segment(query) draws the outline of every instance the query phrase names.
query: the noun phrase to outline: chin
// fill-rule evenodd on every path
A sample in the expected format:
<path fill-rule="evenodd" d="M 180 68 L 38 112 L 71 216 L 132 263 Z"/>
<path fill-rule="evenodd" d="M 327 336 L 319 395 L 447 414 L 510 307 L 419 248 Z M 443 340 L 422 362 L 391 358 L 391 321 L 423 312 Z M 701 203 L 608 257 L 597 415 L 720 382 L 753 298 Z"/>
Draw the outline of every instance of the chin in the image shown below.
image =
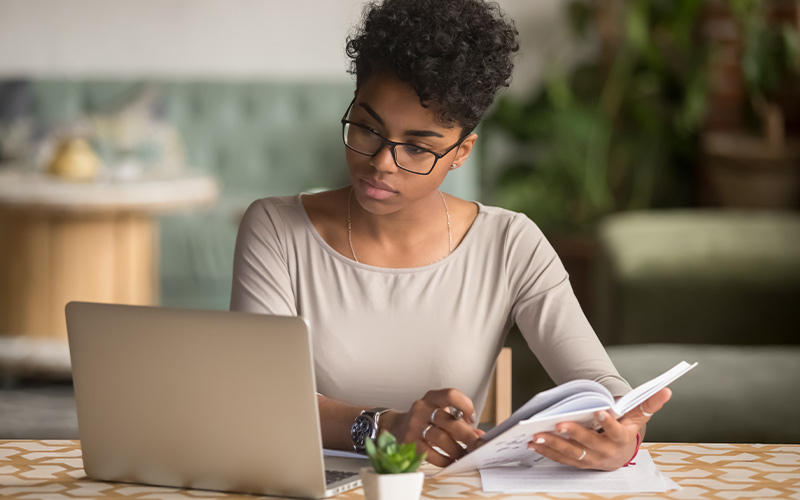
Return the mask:
<path fill-rule="evenodd" d="M 394 212 L 399 209 L 396 197 L 390 200 L 381 200 L 372 198 L 363 193 L 356 191 L 353 197 L 353 204 L 358 203 L 363 210 L 376 215 L 386 215 Z"/>

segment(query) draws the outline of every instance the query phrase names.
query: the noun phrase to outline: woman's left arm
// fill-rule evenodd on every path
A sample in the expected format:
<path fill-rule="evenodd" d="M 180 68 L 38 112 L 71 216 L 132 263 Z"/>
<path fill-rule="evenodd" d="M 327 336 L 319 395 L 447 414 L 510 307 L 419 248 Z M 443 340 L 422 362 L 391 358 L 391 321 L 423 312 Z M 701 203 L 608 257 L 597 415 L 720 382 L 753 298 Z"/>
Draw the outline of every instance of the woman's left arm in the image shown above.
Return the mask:
<path fill-rule="evenodd" d="M 558 462 L 584 469 L 615 470 L 629 463 L 635 455 L 643 437 L 645 424 L 658 412 L 671 396 L 671 390 L 666 387 L 618 420 L 605 410 L 595 413 L 595 421 L 598 430 L 590 430 L 574 422 L 559 423 L 556 427 L 556 433 L 537 433 L 527 447 L 546 457 Z"/>
<path fill-rule="evenodd" d="M 630 391 L 630 386 L 618 373 L 584 314 L 571 288 L 567 272 L 550 244 L 528 218 L 518 216 L 510 226 L 506 242 L 507 272 L 512 300 L 512 318 L 519 327 L 529 346 L 557 385 L 576 379 L 595 380 L 607 388 L 612 395 L 619 397 Z M 559 462 L 579 467 L 611 470 L 621 467 L 633 457 L 644 431 L 645 422 L 669 399 L 670 392 L 666 390 L 658 393 L 642 405 L 617 421 L 604 411 L 596 415 L 597 423 L 604 431 L 599 433 L 571 422 L 559 423 L 555 433 L 541 433 L 533 436 L 530 447 L 545 456 Z"/>

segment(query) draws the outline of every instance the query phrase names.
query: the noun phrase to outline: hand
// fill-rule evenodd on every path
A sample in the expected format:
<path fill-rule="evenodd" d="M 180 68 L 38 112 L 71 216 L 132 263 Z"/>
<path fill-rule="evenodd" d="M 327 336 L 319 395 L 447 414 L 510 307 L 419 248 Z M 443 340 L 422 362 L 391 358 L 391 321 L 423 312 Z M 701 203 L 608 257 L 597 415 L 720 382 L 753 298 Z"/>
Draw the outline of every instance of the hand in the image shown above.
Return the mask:
<path fill-rule="evenodd" d="M 618 422 L 607 410 L 595 413 L 597 423 L 603 432 L 588 429 L 574 422 L 565 422 L 557 424 L 556 431 L 564 437 L 551 433 L 540 433 L 533 436 L 533 441 L 527 446 L 546 457 L 558 462 L 584 469 L 615 470 L 627 463 L 634 454 L 637 432 L 643 432 L 644 425 L 671 398 L 671 389 L 665 388 L 625 415 Z"/>
<path fill-rule="evenodd" d="M 477 420 L 472 402 L 466 395 L 455 389 L 431 390 L 421 399 L 414 402 L 407 413 L 389 411 L 381 417 L 381 428 L 389 431 L 402 443 L 416 442 L 419 453 L 427 452 L 426 460 L 433 465 L 443 467 L 458 459 L 476 447 L 476 440 L 485 433 L 469 425 Z M 464 418 L 458 420 L 445 411 L 448 406 L 452 406 L 463 412 Z M 442 450 L 445 454 L 438 452 L 433 446 Z M 464 443 L 467 448 L 463 448 L 459 442 Z"/>

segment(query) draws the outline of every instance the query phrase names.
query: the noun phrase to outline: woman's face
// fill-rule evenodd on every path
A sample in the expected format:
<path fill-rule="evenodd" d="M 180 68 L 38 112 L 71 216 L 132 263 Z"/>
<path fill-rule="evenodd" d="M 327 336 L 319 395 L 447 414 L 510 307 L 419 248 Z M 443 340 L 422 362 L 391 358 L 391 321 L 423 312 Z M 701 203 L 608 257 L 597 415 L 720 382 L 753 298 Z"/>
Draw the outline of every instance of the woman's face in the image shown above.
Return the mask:
<path fill-rule="evenodd" d="M 362 155 L 346 147 L 346 156 L 355 196 L 362 208 L 372 213 L 382 215 L 400 212 L 415 206 L 426 207 L 431 202 L 441 203 L 437 190 L 453 164 L 459 166 L 466 160 L 478 135 L 472 134 L 457 147 L 438 160 L 429 175 L 420 175 L 400 169 L 395 162 L 390 148 L 386 144 L 373 156 Z M 376 75 L 363 82 L 357 92 L 348 120 L 371 130 L 382 137 L 391 141 L 411 144 L 438 153 L 443 153 L 460 140 L 462 131 L 461 127 L 446 128 L 438 124 L 432 109 L 422 107 L 417 95 L 409 85 L 393 77 Z"/>

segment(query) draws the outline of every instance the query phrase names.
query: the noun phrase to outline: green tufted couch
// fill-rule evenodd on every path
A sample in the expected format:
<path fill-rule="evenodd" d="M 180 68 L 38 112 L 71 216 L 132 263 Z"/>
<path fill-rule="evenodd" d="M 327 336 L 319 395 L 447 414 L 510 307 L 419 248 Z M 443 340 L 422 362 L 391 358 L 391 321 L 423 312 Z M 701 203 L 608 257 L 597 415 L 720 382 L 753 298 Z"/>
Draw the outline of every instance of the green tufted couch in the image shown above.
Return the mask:
<path fill-rule="evenodd" d="M 185 147 L 186 162 L 190 167 L 216 176 L 222 184 L 222 194 L 215 207 L 209 211 L 169 215 L 161 218 L 160 265 L 161 304 L 166 306 L 224 309 L 228 308 L 235 237 L 240 216 L 250 202 L 260 197 L 343 186 L 348 180 L 341 136 L 340 119 L 353 95 L 354 85 L 350 83 L 202 81 L 157 81 L 48 79 L 16 82 L 17 116 L 29 116 L 46 129 L 76 121 L 85 115 L 103 113 L 147 90 L 157 96 L 150 112 L 157 118 L 173 125 L 180 131 Z M 453 194 L 472 199 L 478 198 L 478 170 L 473 163 L 450 174 L 443 189 Z"/>

